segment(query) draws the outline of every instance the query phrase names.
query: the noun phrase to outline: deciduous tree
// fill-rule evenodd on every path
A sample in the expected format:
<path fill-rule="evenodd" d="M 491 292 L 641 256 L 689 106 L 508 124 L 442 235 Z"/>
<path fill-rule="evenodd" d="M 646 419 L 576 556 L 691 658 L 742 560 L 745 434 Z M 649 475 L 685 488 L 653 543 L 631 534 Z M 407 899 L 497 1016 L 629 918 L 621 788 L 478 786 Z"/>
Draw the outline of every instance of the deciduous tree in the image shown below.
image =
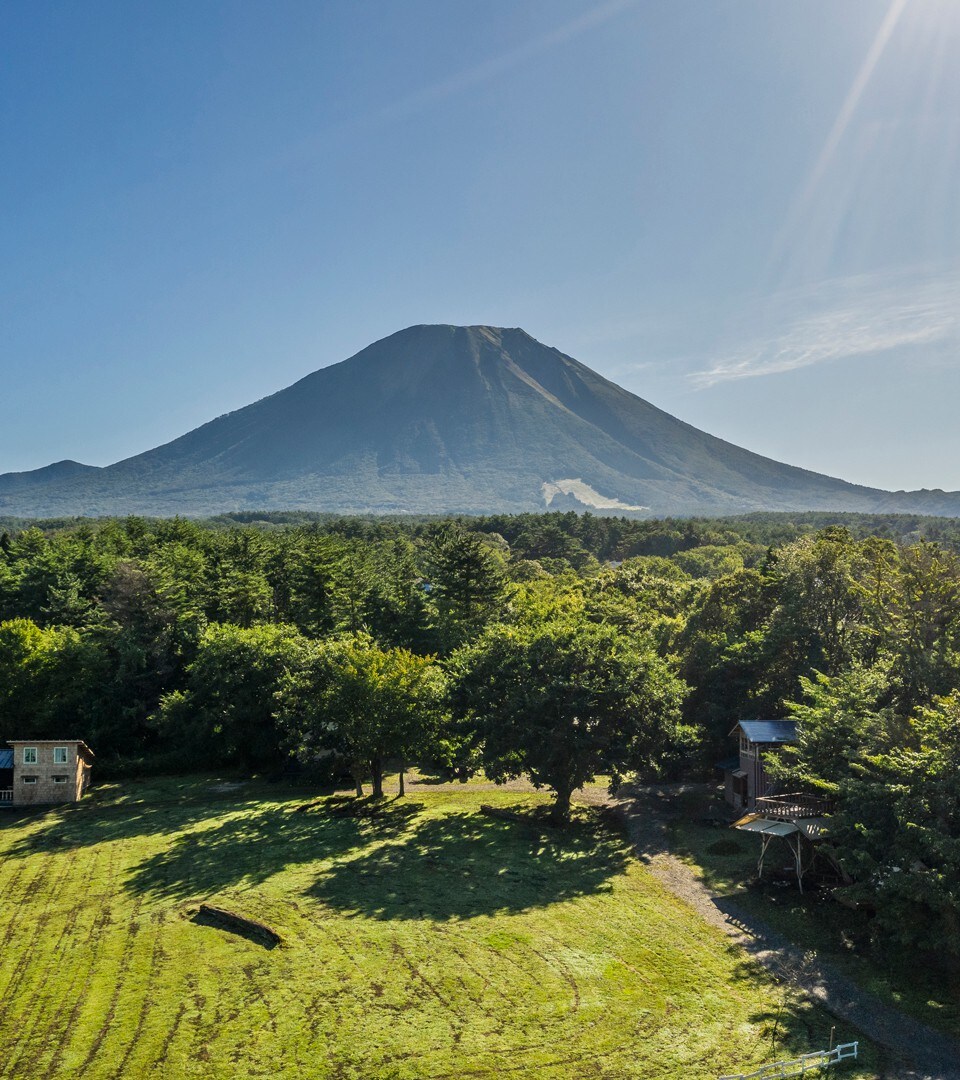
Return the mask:
<path fill-rule="evenodd" d="M 527 773 L 536 786 L 548 786 L 555 792 L 554 819 L 561 824 L 568 818 L 572 792 L 601 772 L 610 773 L 616 782 L 627 768 L 654 773 L 676 753 L 684 738 L 679 728 L 679 710 L 684 687 L 650 645 L 607 626 L 560 618 L 515 625 L 493 625 L 475 645 L 459 652 L 453 661 L 454 699 L 459 714 L 471 725 L 482 751 L 484 770 L 497 783 Z"/>
<path fill-rule="evenodd" d="M 282 715 L 293 745 L 299 754 L 309 759 L 334 750 L 350 763 L 359 797 L 362 793 L 362 779 L 367 770 L 372 777 L 374 797 L 382 797 L 384 767 L 391 757 L 401 761 L 401 787 L 405 760 L 428 747 L 436 733 L 442 700 L 442 676 L 432 657 L 423 657 L 401 648 L 380 649 L 366 634 L 330 641 L 314 649 L 297 671 L 291 673 L 281 690 Z"/>

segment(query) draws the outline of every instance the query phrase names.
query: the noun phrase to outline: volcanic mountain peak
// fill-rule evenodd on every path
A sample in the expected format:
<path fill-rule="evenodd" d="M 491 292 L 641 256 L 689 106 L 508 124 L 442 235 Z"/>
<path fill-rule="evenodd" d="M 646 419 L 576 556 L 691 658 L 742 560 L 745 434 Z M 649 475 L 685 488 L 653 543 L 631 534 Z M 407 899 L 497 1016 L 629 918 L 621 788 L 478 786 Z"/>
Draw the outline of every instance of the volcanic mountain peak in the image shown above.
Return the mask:
<path fill-rule="evenodd" d="M 517 327 L 416 325 L 374 343 L 351 358 L 313 372 L 286 389 L 212 421 L 164 445 L 100 470 L 68 461 L 29 473 L 0 475 L 0 514 L 27 516 L 78 514 L 209 514 L 242 509 L 308 509 L 342 512 L 513 512 L 551 507 L 654 514 L 718 514 L 760 510 L 838 510 L 960 514 L 960 495 L 934 492 L 893 494 L 864 488 L 767 459 L 707 434 L 667 414 Z"/>

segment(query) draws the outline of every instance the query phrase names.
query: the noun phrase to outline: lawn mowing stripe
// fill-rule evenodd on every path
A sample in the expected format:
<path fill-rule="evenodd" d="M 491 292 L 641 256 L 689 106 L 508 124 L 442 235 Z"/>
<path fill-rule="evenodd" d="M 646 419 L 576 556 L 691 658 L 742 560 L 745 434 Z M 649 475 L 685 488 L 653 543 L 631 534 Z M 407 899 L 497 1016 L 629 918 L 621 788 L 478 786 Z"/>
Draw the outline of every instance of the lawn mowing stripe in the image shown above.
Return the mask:
<path fill-rule="evenodd" d="M 505 1073 L 527 1071 L 531 1069 L 531 1063 L 506 1064 L 499 1060 L 487 1066 L 463 1067 L 453 1072 L 431 1074 L 430 1080 L 453 1080 L 465 1076 L 498 1076 Z M 595 1063 L 599 1059 L 608 1059 L 624 1050 L 621 1044 L 599 1052 L 594 1050 L 554 1060 L 549 1062 L 536 1064 L 537 1076 L 542 1078 L 544 1069 L 550 1069 L 572 1064 Z M 491 1056 L 495 1055 L 499 1058 L 505 1055 L 512 1056 L 539 1051 L 551 1043 L 545 1042 L 528 1046 L 510 1048 L 505 1050 L 491 1051 Z M 644 1076 L 656 1076 L 654 1072 L 647 1072 Z M 576 1076 L 581 1077 L 588 1075 L 580 1071 Z"/>
<path fill-rule="evenodd" d="M 78 973 L 61 996 L 62 1000 L 75 1002 L 62 1025 L 62 1031 L 57 1032 L 55 1038 L 56 1052 L 47 1067 L 50 1076 L 56 1074 L 68 1045 L 67 1038 L 75 1033 L 77 1019 L 87 998 L 88 990 L 103 943 L 103 934 L 94 939 L 93 950 L 89 952 L 89 944 L 84 947 L 83 955 L 86 962 L 84 966 L 77 964 Z M 127 943 L 124 951 L 128 968 L 133 955 L 135 940 L 140 930 L 139 915 L 141 901 L 138 897 L 127 925 Z M 117 984 L 111 1011 L 115 1008 L 116 997 L 121 991 L 122 983 L 118 976 Z M 56 1009 L 57 1016 L 63 1016 L 66 1010 Z M 78 990 L 77 985 L 82 979 L 82 986 Z"/>
<path fill-rule="evenodd" d="M 568 984 L 573 996 L 573 1002 L 570 1011 L 574 1013 L 579 1012 L 581 1005 L 581 995 L 579 986 L 574 976 L 561 961 L 556 966 L 551 962 L 544 953 L 536 949 L 531 946 L 530 948 L 533 953 L 540 958 L 546 968 L 553 970 L 559 970 L 561 977 Z"/>
<path fill-rule="evenodd" d="M 46 893 L 44 904 L 38 915 L 32 935 L 26 943 L 19 934 L 15 943 L 20 949 L 20 956 L 7 983 L 2 989 L 2 999 L 8 1006 L 17 999 L 17 991 L 29 972 L 33 975 L 32 966 L 38 956 L 46 951 L 37 945 L 47 942 L 46 925 L 53 917 L 56 900 L 65 881 L 69 879 L 71 868 L 77 857 L 77 850 L 72 850 L 62 859 L 58 868 L 60 872 L 53 887 L 45 887 L 49 873 L 49 862 L 46 857 L 37 858 L 38 870 L 31 882 L 31 895 Z"/>
<path fill-rule="evenodd" d="M 456 945 L 451 945 L 451 950 L 461 964 L 475 975 L 482 984 L 478 993 L 474 1000 L 475 1004 L 479 1007 L 492 1019 L 494 1015 L 492 1009 L 484 1005 L 483 1001 L 487 990 L 491 990 L 512 1007 L 517 1008 L 517 1001 L 500 988 L 493 987 L 490 979 L 479 970 L 468 958 L 465 951 Z M 468 997 L 471 992 L 465 981 L 461 978 L 461 982 Z"/>
<path fill-rule="evenodd" d="M 171 1024 L 164 1035 L 159 1054 L 151 1061 L 150 1069 L 152 1073 L 160 1066 L 166 1066 L 169 1061 L 171 1047 L 178 1033 L 187 1010 L 187 1005 L 182 995 L 180 1002 Z"/>
<path fill-rule="evenodd" d="M 453 1007 L 449 999 L 438 989 L 436 985 L 421 972 L 410 958 L 400 943 L 395 939 L 391 946 L 392 953 L 407 969 L 416 981 L 418 981 L 436 998 L 446 1011 L 451 1011 Z"/>
<path fill-rule="evenodd" d="M 78 935 L 78 920 L 81 913 L 89 907 L 94 915 L 91 929 L 100 932 L 87 934 L 83 949 L 77 951 L 85 963 L 84 967 L 79 959 L 72 965 L 77 973 L 60 998 L 68 1002 L 72 999 L 76 1001 L 67 1017 L 64 1027 L 65 1033 L 73 1030 L 73 1024 L 86 997 L 86 991 L 95 968 L 95 961 L 103 942 L 110 908 L 101 907 L 97 911 L 84 896 L 68 910 L 59 939 L 54 948 L 54 957 L 60 945 L 67 943 L 67 934 L 76 939 Z M 64 1052 L 66 1041 L 62 1038 L 56 1038 L 57 1057 Z M 72 991 L 82 976 L 83 983 L 82 993 L 76 994 Z M 88 851 L 84 857 L 84 862 L 93 863 L 93 855 Z M 71 864 L 80 857 L 76 848 L 71 854 Z M 98 856 L 103 854 L 103 849 L 98 846 L 94 850 Z M 56 1009 L 56 1015 L 63 1015 L 65 1009 Z M 116 857 L 110 860 L 116 864 Z"/>
<path fill-rule="evenodd" d="M 127 989 L 124 980 L 134 956 L 133 940 L 139 929 L 137 918 L 143 899 L 138 897 L 132 918 L 128 924 L 127 944 L 123 951 L 120 963 L 113 978 L 114 988 L 105 1014 L 99 1030 L 89 1046 L 88 1052 L 80 1067 L 80 1074 L 84 1075 L 95 1060 L 102 1044 L 113 1022 L 120 997 Z"/>
<path fill-rule="evenodd" d="M 32 929 L 27 931 L 28 936 L 25 940 L 21 931 L 4 952 L 5 956 L 14 951 L 14 944 L 19 951 L 19 955 L 10 972 L 9 978 L 0 991 L 0 999 L 4 1002 L 3 1021 L 12 1024 L 17 1031 L 26 1030 L 21 1013 L 24 1006 L 18 996 L 18 991 L 28 978 L 36 979 L 36 972 L 33 966 L 44 953 L 43 947 L 47 940 L 46 927 L 52 916 L 53 898 L 69 873 L 69 865 L 65 863 L 56 879 L 56 888 L 47 890 L 43 906 L 37 914 Z M 36 859 L 37 869 L 30 881 L 31 895 L 43 895 L 44 891 L 41 887 L 50 875 L 48 861 L 44 858 Z M 31 1047 L 22 1044 L 19 1054 L 15 1048 L 5 1061 L 6 1075 L 17 1076 L 24 1074 L 17 1072 L 18 1063 L 23 1056 L 31 1051 Z M 12 922 L 16 922 L 17 913 L 11 910 Z"/>
<path fill-rule="evenodd" d="M 150 992 L 156 983 L 156 978 L 159 967 L 158 961 L 163 954 L 161 939 L 162 923 L 156 927 L 149 965 L 147 981 L 141 995 L 141 1001 L 136 1023 L 116 1069 L 110 1075 L 110 1080 L 122 1080 L 128 1062 L 139 1044 L 146 1020 L 152 1005 Z"/>
<path fill-rule="evenodd" d="M 251 963 L 243 966 L 242 970 L 252 986 L 256 988 L 257 999 L 267 1016 L 269 1030 L 276 1036 L 278 1028 L 276 1010 L 271 1006 L 268 996 L 263 993 L 260 982 L 260 975 L 265 972 L 268 984 L 272 981 L 273 973 L 266 964 L 260 963 Z"/>

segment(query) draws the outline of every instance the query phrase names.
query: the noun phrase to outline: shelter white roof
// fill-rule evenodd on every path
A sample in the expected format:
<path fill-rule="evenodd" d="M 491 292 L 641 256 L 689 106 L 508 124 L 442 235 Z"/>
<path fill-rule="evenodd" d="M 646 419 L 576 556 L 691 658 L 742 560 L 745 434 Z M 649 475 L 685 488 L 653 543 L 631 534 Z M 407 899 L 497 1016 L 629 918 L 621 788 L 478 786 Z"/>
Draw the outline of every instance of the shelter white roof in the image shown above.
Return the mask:
<path fill-rule="evenodd" d="M 799 832 L 798 825 L 790 821 L 773 820 L 753 815 L 749 815 L 736 823 L 732 826 L 739 830 L 774 836 L 787 836 Z"/>

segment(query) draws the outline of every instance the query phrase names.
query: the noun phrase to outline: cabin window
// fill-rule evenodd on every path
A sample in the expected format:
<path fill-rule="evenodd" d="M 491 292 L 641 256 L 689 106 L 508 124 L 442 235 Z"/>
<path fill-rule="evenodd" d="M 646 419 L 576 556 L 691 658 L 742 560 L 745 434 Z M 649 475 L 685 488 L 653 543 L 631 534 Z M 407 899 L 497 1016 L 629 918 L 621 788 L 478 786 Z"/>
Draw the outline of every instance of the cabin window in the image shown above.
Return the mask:
<path fill-rule="evenodd" d="M 66 784 L 68 781 L 68 777 L 64 775 L 55 775 L 51 777 L 53 784 Z"/>
<path fill-rule="evenodd" d="M 68 747 L 55 747 L 53 753 L 53 760 L 54 764 L 65 764 L 69 761 L 68 754 Z"/>
<path fill-rule="evenodd" d="M 23 764 L 36 764 L 38 760 L 38 752 L 36 747 L 24 747 L 23 749 L 22 760 Z"/>
<path fill-rule="evenodd" d="M 37 776 L 23 776 L 21 781 L 25 784 L 37 784 Z"/>

